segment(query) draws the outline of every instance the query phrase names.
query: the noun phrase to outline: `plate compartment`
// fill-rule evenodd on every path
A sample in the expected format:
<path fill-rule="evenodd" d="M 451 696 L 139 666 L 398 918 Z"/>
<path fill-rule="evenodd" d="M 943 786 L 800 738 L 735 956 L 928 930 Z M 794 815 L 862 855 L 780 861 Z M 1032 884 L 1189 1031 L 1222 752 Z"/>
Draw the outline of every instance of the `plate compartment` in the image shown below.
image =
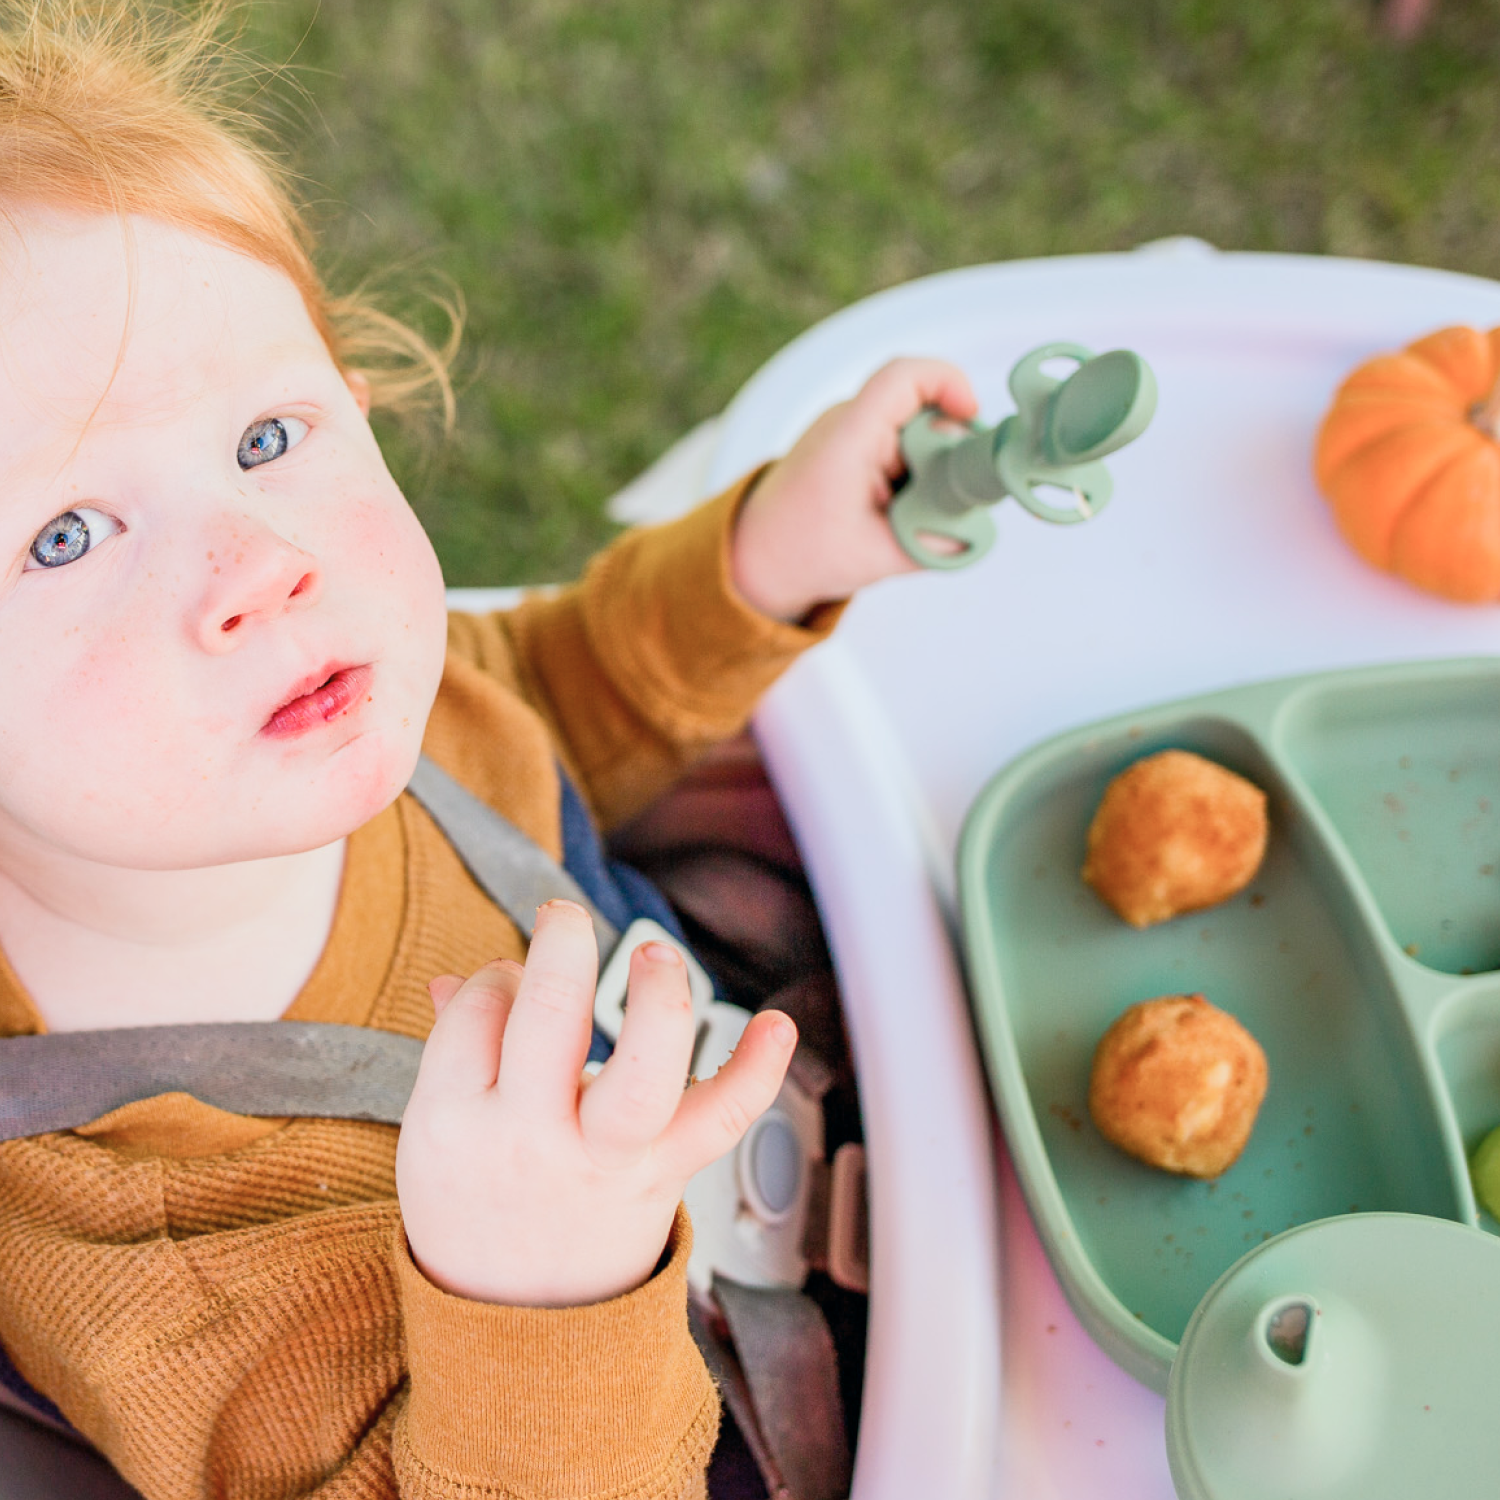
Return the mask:
<path fill-rule="evenodd" d="M 1205 1292 L 1243 1254 L 1288 1228 L 1351 1211 L 1397 1211 L 1478 1223 L 1464 1154 L 1500 1117 L 1500 662 L 1484 659 L 1319 674 L 1201 696 L 1068 733 L 1027 753 L 993 778 L 971 809 L 959 850 L 959 885 L 970 987 L 989 1077 L 1027 1201 L 1066 1295 L 1091 1334 L 1122 1367 L 1161 1392 L 1182 1331 Z M 1218 1181 L 1206 1183 L 1158 1172 L 1123 1155 L 1100 1137 L 1086 1114 L 1087 1083 L 1095 1042 L 1123 1008 L 1154 995 L 1197 992 L 1240 1018 L 1266 1049 L 1271 1083 L 1246 1152 Z M 1118 919 L 1079 878 L 1088 824 L 1109 780 L 1133 761 L 1168 746 L 1193 750 L 1245 775 L 1268 793 L 1272 836 L 1258 877 L 1232 901 L 1139 932 Z"/>

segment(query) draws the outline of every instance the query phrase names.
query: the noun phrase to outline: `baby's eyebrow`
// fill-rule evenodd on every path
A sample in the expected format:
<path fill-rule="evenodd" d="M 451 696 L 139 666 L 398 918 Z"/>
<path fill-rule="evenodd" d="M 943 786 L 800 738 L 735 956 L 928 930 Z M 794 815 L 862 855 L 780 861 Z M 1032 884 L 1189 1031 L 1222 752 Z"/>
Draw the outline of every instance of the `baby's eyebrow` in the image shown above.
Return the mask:
<path fill-rule="evenodd" d="M 259 346 L 250 352 L 249 360 L 257 370 L 275 370 L 278 374 L 285 373 L 285 367 L 310 375 L 338 374 L 337 367 L 330 352 L 322 342 L 307 338 L 296 337 L 272 342 Z"/>

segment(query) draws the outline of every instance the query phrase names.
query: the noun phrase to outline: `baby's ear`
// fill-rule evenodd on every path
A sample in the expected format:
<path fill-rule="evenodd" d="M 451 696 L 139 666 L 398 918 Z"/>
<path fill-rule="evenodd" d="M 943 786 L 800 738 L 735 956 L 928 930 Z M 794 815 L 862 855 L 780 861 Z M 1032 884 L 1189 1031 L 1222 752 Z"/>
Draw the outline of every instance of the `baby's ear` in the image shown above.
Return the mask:
<path fill-rule="evenodd" d="M 371 386 L 367 374 L 358 370 L 346 370 L 344 374 L 345 381 L 363 415 L 368 417 L 371 409 Z"/>

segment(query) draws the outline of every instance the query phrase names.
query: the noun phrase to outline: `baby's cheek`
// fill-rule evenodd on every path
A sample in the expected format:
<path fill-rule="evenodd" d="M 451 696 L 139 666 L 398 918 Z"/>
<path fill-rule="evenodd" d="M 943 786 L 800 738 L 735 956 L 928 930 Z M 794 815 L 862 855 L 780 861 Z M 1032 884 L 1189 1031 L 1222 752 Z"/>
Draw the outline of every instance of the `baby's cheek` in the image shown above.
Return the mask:
<path fill-rule="evenodd" d="M 159 774 L 142 731 L 151 713 L 139 688 L 114 669 L 118 651 L 78 648 L 54 637 L 50 649 L 18 654 L 0 650 L 0 801 L 7 812 L 46 837 L 86 834 L 92 842 L 132 815 L 119 788 L 138 784 L 143 773 Z"/>
<path fill-rule="evenodd" d="M 51 664 L 21 690 L 30 709 L 24 717 L 24 735 L 34 757 L 63 768 L 83 783 L 120 784 L 127 776 L 137 781 L 168 753 L 175 738 L 171 698 L 159 654 L 145 643 L 106 639 Z"/>
<path fill-rule="evenodd" d="M 348 522 L 339 541 L 348 560 L 358 571 L 400 597 L 429 598 L 434 587 L 441 589 L 441 575 L 430 543 L 418 520 L 393 488 L 387 502 L 360 502 L 348 507 Z"/>
<path fill-rule="evenodd" d="M 342 540 L 350 580 L 364 598 L 365 607 L 375 608 L 396 631 L 391 646 L 398 659 L 410 658 L 408 665 L 421 674 L 440 668 L 446 640 L 446 607 L 441 570 L 431 543 L 414 515 L 396 493 L 397 506 L 362 504 L 351 508 L 352 521 Z"/>

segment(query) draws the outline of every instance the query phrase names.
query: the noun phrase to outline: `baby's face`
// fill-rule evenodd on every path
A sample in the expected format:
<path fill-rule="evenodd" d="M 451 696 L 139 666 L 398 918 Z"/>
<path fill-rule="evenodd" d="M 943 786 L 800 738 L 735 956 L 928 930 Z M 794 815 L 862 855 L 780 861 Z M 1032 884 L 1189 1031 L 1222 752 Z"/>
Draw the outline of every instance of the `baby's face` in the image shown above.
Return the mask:
<path fill-rule="evenodd" d="M 126 868 L 193 868 L 310 849 L 342 837 L 393 800 L 413 768 L 442 668 L 446 620 L 439 568 L 428 541 L 385 466 L 357 400 L 321 341 L 293 284 L 283 274 L 217 245 L 151 221 L 114 218 L 22 213 L 0 235 L 0 855 L 39 845 Z"/>

